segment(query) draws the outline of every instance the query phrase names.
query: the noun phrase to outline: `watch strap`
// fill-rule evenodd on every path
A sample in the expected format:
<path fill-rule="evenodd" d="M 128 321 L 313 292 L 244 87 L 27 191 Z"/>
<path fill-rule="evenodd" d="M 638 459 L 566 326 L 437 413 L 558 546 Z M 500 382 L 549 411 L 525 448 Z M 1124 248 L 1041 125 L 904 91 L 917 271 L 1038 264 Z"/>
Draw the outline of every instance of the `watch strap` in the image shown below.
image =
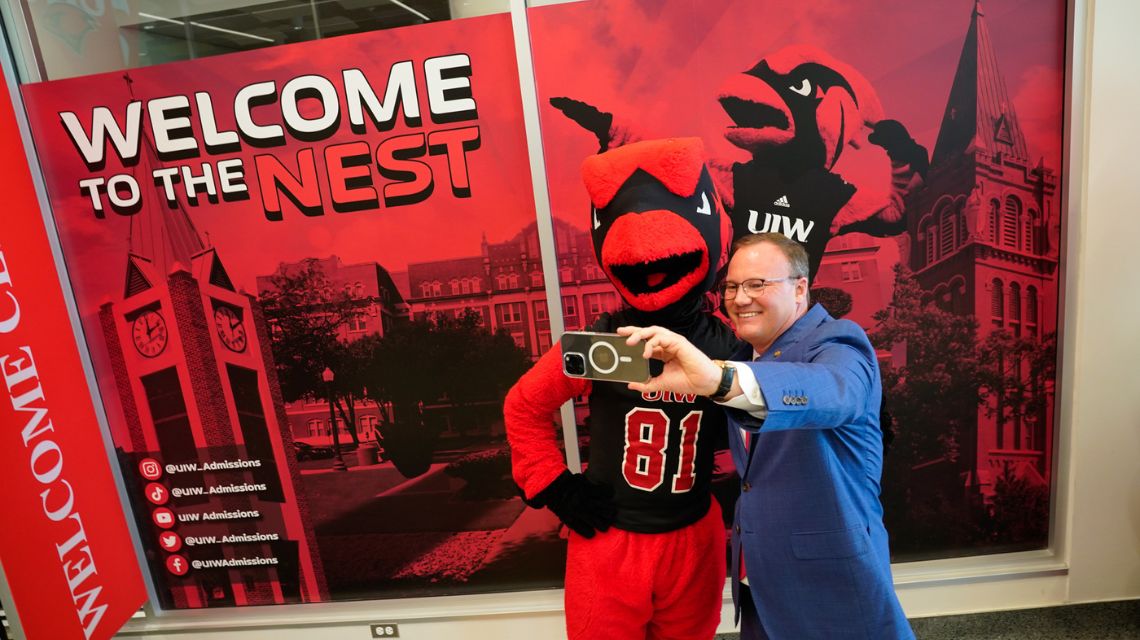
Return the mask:
<path fill-rule="evenodd" d="M 717 388 L 714 393 L 709 396 L 711 400 L 719 402 L 725 400 L 727 395 L 731 391 L 735 378 L 736 370 L 734 366 L 725 361 L 719 360 L 712 361 L 721 368 L 721 377 Z"/>

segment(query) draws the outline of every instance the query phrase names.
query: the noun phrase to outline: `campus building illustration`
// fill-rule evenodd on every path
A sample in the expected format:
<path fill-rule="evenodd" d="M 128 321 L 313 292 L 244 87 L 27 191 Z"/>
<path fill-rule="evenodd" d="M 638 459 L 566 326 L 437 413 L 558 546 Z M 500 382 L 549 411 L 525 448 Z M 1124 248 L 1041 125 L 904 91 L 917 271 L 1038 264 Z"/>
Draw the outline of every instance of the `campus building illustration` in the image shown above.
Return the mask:
<path fill-rule="evenodd" d="M 155 576 L 165 606 L 184 608 L 321 601 L 327 599 L 327 589 L 305 498 L 296 491 L 300 478 L 271 353 L 268 328 L 257 299 L 236 289 L 216 249 L 206 246 L 183 209 L 145 208 L 133 217 L 122 294 L 99 307 L 99 318 L 129 439 L 119 445 L 127 457 L 126 473 L 134 474 L 140 461 L 151 457 L 167 472 L 159 481 L 166 490 L 153 495 L 147 484 L 147 501 L 135 496 L 144 543 L 157 557 L 153 567 L 167 566 L 169 575 Z M 191 562 L 236 561 L 236 565 L 186 571 Z M 181 546 L 187 536 L 216 538 L 219 544 Z M 220 543 L 226 539 L 242 541 L 234 544 Z M 183 470 L 171 473 L 171 464 Z"/>
<path fill-rule="evenodd" d="M 928 298 L 944 311 L 977 318 L 979 343 L 998 330 L 1039 345 L 1056 332 L 1060 210 L 1057 174 L 1040 159 L 1033 159 L 995 56 L 993 44 L 980 3 L 975 5 L 947 102 L 925 187 L 908 204 L 909 266 Z M 1006 470 L 1038 486 L 1049 486 L 1053 427 L 1053 379 L 1038 383 L 1026 359 L 1006 358 L 998 364 L 1042 399 L 992 397 L 978 407 L 975 437 L 966 439 L 959 471 L 966 486 L 986 497 L 992 496 L 996 477 Z"/>
<path fill-rule="evenodd" d="M 532 222 L 506 241 L 494 243 L 485 238 L 470 256 L 409 264 L 406 271 L 390 273 L 379 262 L 345 263 L 337 256 L 312 260 L 314 265 L 323 273 L 330 291 L 345 291 L 361 311 L 340 330 L 339 337 L 347 343 L 367 335 L 384 336 L 396 322 L 433 320 L 475 313 L 489 333 L 505 331 L 533 362 L 551 347 L 551 329 L 536 224 Z M 596 262 L 589 233 L 555 218 L 555 243 L 564 324 L 568 330 L 585 328 L 604 312 L 617 310 L 621 300 Z M 311 398 L 287 404 L 288 421 L 295 437 L 314 444 L 327 445 L 332 441 L 328 404 L 324 398 Z M 390 407 L 362 398 L 355 407 L 357 437 L 362 441 L 375 440 L 379 424 L 392 419 Z M 446 438 L 461 435 L 450 426 L 448 403 L 425 403 L 425 414 L 434 414 L 444 426 L 440 436 Z M 257 277 L 260 294 L 272 286 L 270 274 Z M 349 435 L 342 418 L 336 418 L 342 443 Z M 277 271 L 296 269 L 300 263 L 283 263 Z M 489 432 L 501 434 L 501 424 L 485 425 Z"/>

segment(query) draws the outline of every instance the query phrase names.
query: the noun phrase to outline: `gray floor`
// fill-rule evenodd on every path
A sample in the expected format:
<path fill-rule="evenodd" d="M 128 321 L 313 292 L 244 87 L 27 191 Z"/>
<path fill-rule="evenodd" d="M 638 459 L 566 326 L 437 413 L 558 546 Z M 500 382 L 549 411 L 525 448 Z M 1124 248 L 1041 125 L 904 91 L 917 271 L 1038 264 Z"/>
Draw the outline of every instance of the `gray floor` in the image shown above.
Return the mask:
<path fill-rule="evenodd" d="M 1004 612 L 914 619 L 910 622 L 919 640 L 1140 640 L 1140 600 L 1076 605 Z M 738 634 L 717 635 L 717 640 L 737 640 Z"/>

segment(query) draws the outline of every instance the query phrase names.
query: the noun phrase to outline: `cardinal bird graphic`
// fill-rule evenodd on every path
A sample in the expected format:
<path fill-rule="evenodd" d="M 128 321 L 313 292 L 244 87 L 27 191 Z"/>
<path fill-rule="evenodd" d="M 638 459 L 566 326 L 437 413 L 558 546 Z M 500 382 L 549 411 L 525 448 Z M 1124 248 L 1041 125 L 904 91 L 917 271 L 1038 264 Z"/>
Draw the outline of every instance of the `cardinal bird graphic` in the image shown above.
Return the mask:
<path fill-rule="evenodd" d="M 852 230 L 886 237 L 904 232 L 905 196 L 920 185 L 928 166 L 927 151 L 915 142 L 901 123 L 885 118 L 876 91 L 859 71 L 816 47 L 794 44 L 767 55 L 751 68 L 728 78 L 716 98 L 732 122 L 723 133 L 727 140 L 750 155 L 749 160 L 731 165 L 731 189 L 725 194 L 725 205 L 731 212 L 734 238 L 758 232 L 779 232 L 804 244 L 811 258 L 810 275 L 814 278 L 829 239 Z M 567 98 L 551 98 L 551 104 L 597 136 L 601 150 L 625 144 L 638 137 L 612 115 L 583 102 Z"/>

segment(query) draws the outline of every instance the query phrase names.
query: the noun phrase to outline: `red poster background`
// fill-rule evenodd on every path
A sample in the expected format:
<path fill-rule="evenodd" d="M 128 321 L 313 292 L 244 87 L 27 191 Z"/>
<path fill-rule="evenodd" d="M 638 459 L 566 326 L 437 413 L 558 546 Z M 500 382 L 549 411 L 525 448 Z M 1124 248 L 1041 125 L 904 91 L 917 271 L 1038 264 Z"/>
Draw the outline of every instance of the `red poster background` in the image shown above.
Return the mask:
<path fill-rule="evenodd" d="M 494 375 L 482 368 L 470 385 L 461 380 L 465 365 L 422 358 L 423 349 L 400 359 L 350 355 L 316 365 L 303 397 L 292 396 L 278 345 L 282 326 L 263 319 L 273 275 L 315 264 L 327 278 L 326 299 L 345 294 L 361 313 L 338 328 L 340 343 L 399 348 L 474 310 L 479 324 L 448 328 L 458 347 L 481 340 L 523 367 L 538 348 L 531 302 L 545 299 L 535 233 L 535 217 L 509 15 L 502 14 L 357 35 L 23 87 L 66 260 L 162 608 L 191 608 L 517 589 L 554 582 L 558 574 L 522 575 L 502 566 L 518 546 L 508 532 L 524 509 L 502 469 L 507 461 L 500 406 L 505 387 L 465 392 Z M 142 160 L 126 168 L 112 152 L 104 169 L 89 170 L 61 122 L 60 112 L 73 112 L 88 129 L 96 106 L 108 107 L 121 127 L 128 102 L 189 95 L 194 136 L 204 139 L 193 93 L 209 93 L 220 132 L 235 130 L 234 97 L 244 86 L 274 81 L 279 99 L 252 108 L 258 125 L 282 124 L 280 92 L 290 78 L 320 75 L 336 86 L 342 118 L 330 137 L 309 142 L 286 133 L 283 144 L 259 148 L 242 141 L 240 149 L 163 162 L 145 148 L 156 134 L 144 123 Z M 410 178 L 381 175 L 375 153 L 388 139 L 477 126 L 480 143 L 465 152 L 470 191 L 452 190 L 448 158 L 432 151 L 416 158 L 433 172 L 434 188 L 418 202 L 335 211 L 323 151 L 345 142 L 368 146 L 370 162 L 361 164 L 375 189 Z M 344 103 L 342 69 L 360 69 L 383 100 L 390 69 L 405 60 L 414 66 L 422 122 L 407 122 L 400 112 L 391 129 L 352 130 Z M 222 161 L 241 160 L 251 199 L 235 201 L 180 198 L 169 208 L 149 175 L 158 168 Z M 254 158 L 268 154 L 295 173 L 299 156 L 312 150 L 324 212 L 308 216 L 284 196 L 282 221 L 270 220 L 263 210 Z M 478 105 L 475 119 L 437 122 L 430 114 L 425 60 L 459 54 L 470 58 L 470 96 Z M 338 387 L 338 405 L 357 422 L 330 435 L 331 416 L 320 374 L 326 364 L 340 386 L 350 371 L 402 366 L 408 370 L 388 385 L 430 385 L 453 367 L 453 387 L 391 391 L 373 375 L 350 396 Z M 97 217 L 79 179 L 133 173 L 143 189 L 138 212 Z M 181 471 L 210 460 L 256 460 L 262 471 L 225 471 L 230 483 L 268 486 L 219 498 L 174 492 L 218 484 L 223 471 Z M 138 475 L 143 456 L 156 459 L 165 471 L 156 481 L 172 493 L 164 508 L 147 502 L 152 490 Z M 182 520 L 183 516 L 226 511 L 259 514 L 221 523 Z M 220 569 L 217 560 L 273 558 L 278 564 Z M 178 518 L 170 532 L 157 529 L 160 509 L 169 507 Z M 299 109 L 308 118 L 321 114 L 318 101 L 302 98 Z M 367 447 L 383 437 L 380 461 Z M 476 486 L 488 468 L 492 491 Z M 463 92 L 445 88 L 446 99 L 458 99 Z"/>
<path fill-rule="evenodd" d="M 555 221 L 585 229 L 590 211 L 579 173 L 583 158 L 598 151 L 598 139 L 550 104 L 551 98 L 569 97 L 613 114 L 613 126 L 636 139 L 700 136 L 728 201 L 762 191 L 756 172 L 734 184 L 733 166 L 757 161 L 725 138 L 733 123 L 719 99 L 723 87 L 768 59 L 793 83 L 814 73 L 779 67 L 786 47 L 806 44 L 857 70 L 878 95 L 885 119 L 899 121 L 932 161 L 925 181 L 902 197 L 901 223 L 863 233 L 817 224 L 807 245 L 823 262 L 813 277 L 813 300 L 866 328 L 880 353 L 887 407 L 894 415 L 895 444 L 884 460 L 883 498 L 896 561 L 1044 547 L 1048 541 L 1061 207 L 1062 141 L 1066 2 L 1021 0 L 922 2 L 865 0 L 654 2 L 627 0 L 596 0 L 528 9 L 551 205 Z M 890 176 L 886 152 L 872 143 L 849 148 L 828 173 L 856 185 L 873 175 L 882 189 Z M 751 207 L 759 228 L 799 196 L 823 192 L 809 188 L 796 192 L 787 183 L 733 211 L 736 236 L 768 229 L 740 229 Z M 615 294 L 596 294 L 586 306 L 616 302 Z M 783 233 L 794 237 L 793 218 L 783 216 Z M 772 111 L 753 110 L 753 119 L 772 118 Z M 575 259 L 560 246 L 560 264 Z"/>

